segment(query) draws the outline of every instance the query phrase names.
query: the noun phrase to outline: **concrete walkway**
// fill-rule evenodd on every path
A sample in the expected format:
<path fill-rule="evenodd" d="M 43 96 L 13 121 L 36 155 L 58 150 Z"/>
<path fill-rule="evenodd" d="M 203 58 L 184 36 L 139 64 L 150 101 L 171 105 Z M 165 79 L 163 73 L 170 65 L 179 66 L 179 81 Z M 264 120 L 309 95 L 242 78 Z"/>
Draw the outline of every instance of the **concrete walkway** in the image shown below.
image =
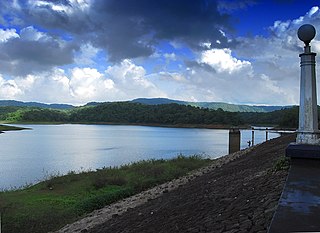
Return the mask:
<path fill-rule="evenodd" d="M 269 233 L 303 232 L 320 232 L 320 160 L 308 159 L 296 159 L 291 159 L 291 166 L 288 178 L 277 209 L 272 221 L 269 231 Z"/>

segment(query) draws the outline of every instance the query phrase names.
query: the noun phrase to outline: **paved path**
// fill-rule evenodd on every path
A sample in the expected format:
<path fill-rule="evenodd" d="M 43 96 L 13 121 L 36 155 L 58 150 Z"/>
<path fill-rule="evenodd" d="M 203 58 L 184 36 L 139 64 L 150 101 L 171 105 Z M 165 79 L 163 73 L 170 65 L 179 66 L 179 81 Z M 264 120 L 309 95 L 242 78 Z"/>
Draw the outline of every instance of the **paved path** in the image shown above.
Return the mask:
<path fill-rule="evenodd" d="M 320 178 L 319 174 L 320 170 L 320 160 L 308 159 L 292 159 L 291 166 L 288 178 L 274 218 L 269 233 L 303 232 L 320 232 Z"/>

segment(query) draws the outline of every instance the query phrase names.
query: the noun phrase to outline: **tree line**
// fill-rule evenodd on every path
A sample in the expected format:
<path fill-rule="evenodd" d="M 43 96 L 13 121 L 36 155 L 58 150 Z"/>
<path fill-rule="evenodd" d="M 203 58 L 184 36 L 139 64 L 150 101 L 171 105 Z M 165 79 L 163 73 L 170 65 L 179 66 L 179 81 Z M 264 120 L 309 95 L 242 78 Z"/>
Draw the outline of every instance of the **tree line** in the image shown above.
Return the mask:
<path fill-rule="evenodd" d="M 190 124 L 213 125 L 239 126 L 248 125 L 275 125 L 281 127 L 297 128 L 298 123 L 298 107 L 294 107 L 265 113 L 249 112 L 228 112 L 221 109 L 213 110 L 206 108 L 195 107 L 176 104 L 150 105 L 128 102 L 112 102 L 110 103 L 105 103 L 94 106 L 86 106 L 65 110 L 30 107 L 0 107 L 0 120 L 11 122 L 51 122 L 74 123 L 84 122 L 91 123 L 107 123 L 130 124 L 156 124 L 175 125 L 182 124 L 186 125 Z"/>

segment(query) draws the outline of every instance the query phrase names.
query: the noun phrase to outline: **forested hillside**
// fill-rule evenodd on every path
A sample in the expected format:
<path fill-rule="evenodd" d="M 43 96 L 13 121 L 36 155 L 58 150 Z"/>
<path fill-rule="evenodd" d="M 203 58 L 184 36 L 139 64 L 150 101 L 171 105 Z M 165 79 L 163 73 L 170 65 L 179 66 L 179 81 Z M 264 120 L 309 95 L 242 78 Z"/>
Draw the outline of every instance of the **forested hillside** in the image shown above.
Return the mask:
<path fill-rule="evenodd" d="M 0 107 L 0 120 L 6 122 L 35 122 L 90 123 L 106 123 L 129 124 L 186 125 L 209 125 L 232 126 L 261 125 L 273 125 L 283 127 L 297 128 L 298 123 L 298 108 L 296 107 L 264 113 L 250 112 L 228 112 L 221 109 L 213 110 L 206 108 L 202 108 L 176 104 L 148 105 L 138 103 L 126 102 L 114 102 L 91 105 L 64 110 L 30 107 Z"/>
<path fill-rule="evenodd" d="M 154 105 L 171 104 L 173 103 L 181 105 L 187 105 L 195 107 L 206 108 L 216 110 L 220 108 L 225 111 L 234 112 L 269 112 L 277 110 L 280 110 L 284 108 L 289 108 L 292 106 L 262 106 L 242 105 L 232 104 L 220 102 L 191 102 L 175 100 L 164 98 L 140 98 L 130 101 L 126 102 L 141 103 L 147 105 Z M 5 106 L 24 107 L 35 107 L 42 108 L 59 109 L 63 110 L 64 109 L 71 109 L 76 107 L 71 105 L 65 104 L 47 104 L 36 102 L 24 102 L 12 100 L 0 100 L 0 106 L 7 107 Z M 95 102 L 90 102 L 84 106 L 96 106 L 103 103 Z"/>
<path fill-rule="evenodd" d="M 231 104 L 220 102 L 191 102 L 181 101 L 163 98 L 149 98 L 151 99 L 143 98 L 140 98 L 132 100 L 132 102 L 145 104 L 152 105 L 169 104 L 174 103 L 182 105 L 188 105 L 196 107 L 207 108 L 211 109 L 216 110 L 220 108 L 225 111 L 234 112 L 269 112 L 286 108 L 290 108 L 292 106 L 261 106 L 243 105 Z"/>
<path fill-rule="evenodd" d="M 86 122 L 104 122 L 127 123 L 167 124 L 171 125 L 180 124 L 224 124 L 237 125 L 241 124 L 238 113 L 227 112 L 220 110 L 215 110 L 203 109 L 176 104 L 151 105 L 147 105 L 136 103 L 123 102 L 121 103 L 106 103 L 94 107 L 80 108 L 73 111 L 70 115 L 70 121 L 75 122 L 83 121 Z"/>

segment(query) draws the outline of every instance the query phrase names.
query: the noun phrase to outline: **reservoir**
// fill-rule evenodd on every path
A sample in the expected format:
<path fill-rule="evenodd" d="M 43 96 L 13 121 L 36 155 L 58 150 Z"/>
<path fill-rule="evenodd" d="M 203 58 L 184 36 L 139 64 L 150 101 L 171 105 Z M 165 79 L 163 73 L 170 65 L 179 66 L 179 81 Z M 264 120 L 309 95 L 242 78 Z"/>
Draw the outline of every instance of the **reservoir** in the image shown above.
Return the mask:
<path fill-rule="evenodd" d="M 61 125 L 18 125 L 23 127 L 32 128 L 32 130 L 10 131 L 0 135 L 0 189 L 7 189 L 20 187 L 27 184 L 36 183 L 51 175 L 62 175 L 72 171 L 80 172 L 86 170 L 112 166 L 118 166 L 141 160 L 154 159 L 169 159 L 181 154 L 187 156 L 196 154 L 215 159 L 228 153 L 228 130 L 181 128 L 174 128 L 139 126 L 111 125 L 92 125 L 65 124 Z M 248 147 L 247 141 L 251 139 L 251 130 L 241 130 L 241 149 Z M 265 141 L 265 131 L 255 131 L 255 144 Z M 274 138 L 280 135 L 276 133 L 269 133 L 269 138 Z"/>

